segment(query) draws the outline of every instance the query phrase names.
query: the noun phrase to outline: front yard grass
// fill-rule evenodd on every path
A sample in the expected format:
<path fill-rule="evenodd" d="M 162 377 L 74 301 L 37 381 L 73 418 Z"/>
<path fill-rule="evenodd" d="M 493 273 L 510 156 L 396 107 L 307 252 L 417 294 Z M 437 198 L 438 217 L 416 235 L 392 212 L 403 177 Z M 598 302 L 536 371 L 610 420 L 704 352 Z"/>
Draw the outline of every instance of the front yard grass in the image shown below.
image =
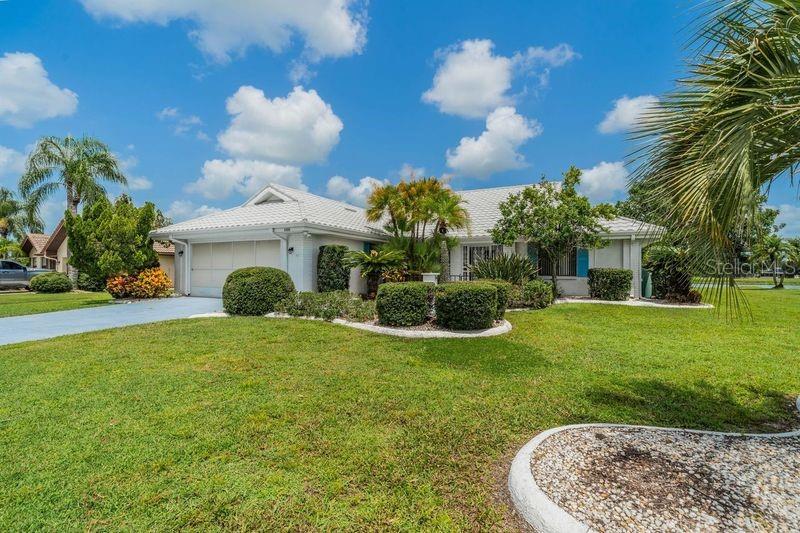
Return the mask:
<path fill-rule="evenodd" d="M 105 292 L 98 293 L 79 291 L 74 291 L 66 293 L 49 294 L 26 292 L 0 293 L 0 318 L 4 317 L 42 313 L 88 307 L 106 304 L 111 301 L 111 296 Z"/>
<path fill-rule="evenodd" d="M 0 529 L 284 529 L 504 529 L 515 525 L 503 499 L 509 462 L 520 446 L 546 427 L 585 422 L 614 422 L 726 430 L 773 431 L 798 424 L 790 402 L 800 391 L 800 291 L 747 290 L 757 322 L 726 323 L 709 310 L 659 309 L 603 305 L 559 305 L 543 311 L 508 313 L 514 329 L 508 336 L 480 339 L 407 340 L 380 336 L 321 322 L 256 318 L 201 319 L 152 324 L 3 347 L 0 357 Z"/>

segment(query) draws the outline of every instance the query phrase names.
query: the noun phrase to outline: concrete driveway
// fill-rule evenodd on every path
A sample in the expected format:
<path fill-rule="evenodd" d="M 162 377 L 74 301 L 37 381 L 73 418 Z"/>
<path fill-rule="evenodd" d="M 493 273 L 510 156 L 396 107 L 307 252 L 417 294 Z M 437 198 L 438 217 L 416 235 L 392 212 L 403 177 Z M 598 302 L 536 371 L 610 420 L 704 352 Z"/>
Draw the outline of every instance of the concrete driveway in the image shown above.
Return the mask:
<path fill-rule="evenodd" d="M 110 304 L 104 306 L 13 317 L 0 318 L 0 345 L 51 338 L 66 335 L 139 324 L 186 318 L 192 315 L 222 311 L 222 300 L 214 298 L 186 297 L 167 298 L 131 303 Z"/>

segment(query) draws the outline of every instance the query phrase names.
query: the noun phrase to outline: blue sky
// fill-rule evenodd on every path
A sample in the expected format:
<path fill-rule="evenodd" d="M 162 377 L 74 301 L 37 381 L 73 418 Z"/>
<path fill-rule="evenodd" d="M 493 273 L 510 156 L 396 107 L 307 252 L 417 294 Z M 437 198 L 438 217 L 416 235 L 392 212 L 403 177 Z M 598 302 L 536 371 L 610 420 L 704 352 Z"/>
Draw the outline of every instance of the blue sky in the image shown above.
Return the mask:
<path fill-rule="evenodd" d="M 177 220 L 238 204 L 263 183 L 273 180 L 359 203 L 373 184 L 414 172 L 449 177 L 457 189 L 535 182 L 542 174 L 556 179 L 571 163 L 587 171 L 584 190 L 596 202 L 624 198 L 625 160 L 632 148 L 624 133 L 638 111 L 668 89 L 682 72 L 681 51 L 691 13 L 686 2 L 620 0 L 616 2 L 447 1 L 427 2 L 311 0 L 288 3 L 271 0 L 223 3 L 210 0 L 153 0 L 144 4 L 117 0 L 8 0 L 0 3 L 0 185 L 15 186 L 26 151 L 41 135 L 89 134 L 105 141 L 124 163 L 136 201 L 151 200 Z M 783 183 L 772 190 L 769 204 L 781 206 L 788 234 L 800 234 L 800 208 L 796 192 Z M 63 208 L 62 198 L 53 198 L 44 211 L 51 226 Z"/>

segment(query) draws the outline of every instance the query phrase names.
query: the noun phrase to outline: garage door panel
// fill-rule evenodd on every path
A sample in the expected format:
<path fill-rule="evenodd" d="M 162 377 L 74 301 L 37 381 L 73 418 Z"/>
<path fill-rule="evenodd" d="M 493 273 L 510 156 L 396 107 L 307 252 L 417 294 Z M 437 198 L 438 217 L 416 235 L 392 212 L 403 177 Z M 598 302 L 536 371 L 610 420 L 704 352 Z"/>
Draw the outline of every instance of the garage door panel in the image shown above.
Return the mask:
<path fill-rule="evenodd" d="M 232 265 L 233 269 L 247 267 L 255 265 L 255 243 L 252 241 L 248 241 L 244 242 L 236 242 L 232 243 Z"/>
<path fill-rule="evenodd" d="M 190 291 L 192 295 L 220 297 L 222 292 L 222 287 L 229 274 L 235 269 L 253 266 L 270 266 L 280 268 L 281 264 L 280 255 L 280 241 L 245 241 L 192 244 L 191 264 L 192 272 Z"/>

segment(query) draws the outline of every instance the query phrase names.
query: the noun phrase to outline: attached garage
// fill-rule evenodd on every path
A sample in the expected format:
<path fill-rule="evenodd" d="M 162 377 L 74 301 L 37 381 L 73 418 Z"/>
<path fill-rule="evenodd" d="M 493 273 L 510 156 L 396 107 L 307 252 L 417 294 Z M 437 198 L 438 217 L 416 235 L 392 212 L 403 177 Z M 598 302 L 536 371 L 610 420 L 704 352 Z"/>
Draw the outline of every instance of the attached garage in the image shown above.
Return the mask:
<path fill-rule="evenodd" d="M 220 297 L 222 293 L 222 288 L 227 277 L 232 271 L 240 268 L 254 266 L 264 266 L 281 268 L 280 240 L 255 240 L 247 241 L 200 243 L 191 243 L 191 283 L 190 292 L 193 296 Z"/>

